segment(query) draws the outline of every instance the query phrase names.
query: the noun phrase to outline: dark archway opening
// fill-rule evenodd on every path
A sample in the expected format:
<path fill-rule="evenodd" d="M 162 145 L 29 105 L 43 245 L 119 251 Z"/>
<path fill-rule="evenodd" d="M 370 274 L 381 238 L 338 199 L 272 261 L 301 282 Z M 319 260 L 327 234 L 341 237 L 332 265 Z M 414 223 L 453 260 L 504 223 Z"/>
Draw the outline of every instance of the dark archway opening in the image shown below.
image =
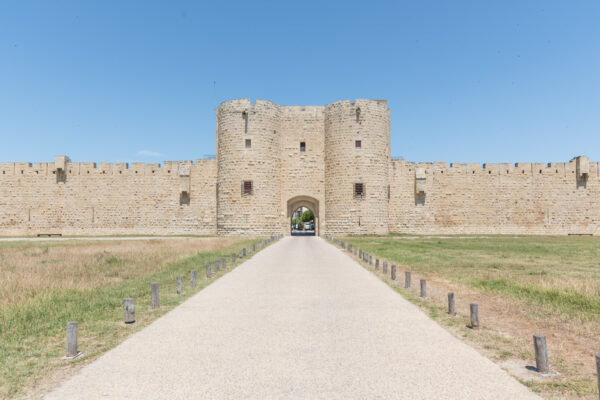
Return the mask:
<path fill-rule="evenodd" d="M 315 236 L 315 219 L 314 212 L 306 207 L 302 206 L 293 211 L 290 220 L 290 227 L 292 236 Z"/>

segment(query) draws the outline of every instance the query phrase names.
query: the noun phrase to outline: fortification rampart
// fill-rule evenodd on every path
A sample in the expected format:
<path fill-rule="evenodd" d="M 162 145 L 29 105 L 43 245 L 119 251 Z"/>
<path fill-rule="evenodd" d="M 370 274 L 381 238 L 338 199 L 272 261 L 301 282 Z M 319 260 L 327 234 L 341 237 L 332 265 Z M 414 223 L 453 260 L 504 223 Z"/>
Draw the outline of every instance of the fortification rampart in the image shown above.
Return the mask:
<path fill-rule="evenodd" d="M 64 235 L 153 234 L 177 234 L 181 233 L 216 234 L 216 164 L 215 160 L 168 162 L 163 164 L 123 163 L 74 163 L 63 157 L 57 157 L 57 163 L 1 163 L 0 168 L 0 235 L 33 235 L 43 233 L 59 233 Z"/>
<path fill-rule="evenodd" d="M 584 155 L 566 163 L 554 163 L 478 164 L 414 163 L 394 159 L 390 166 L 391 185 L 390 202 L 390 231 L 426 234 L 451 233 L 593 234 L 600 234 L 600 179 L 599 162 L 589 162 Z"/>
<path fill-rule="evenodd" d="M 284 106 L 262 100 L 239 99 L 222 103 L 217 110 L 217 159 L 167 162 L 161 164 L 72 162 L 65 156 L 56 157 L 54 163 L 0 163 L 0 235 L 31 235 L 46 233 L 89 235 L 106 234 L 171 234 L 272 235 L 290 233 L 290 217 L 296 207 L 308 207 L 315 213 L 317 233 L 331 235 L 400 232 L 426 234 L 452 233 L 561 234 L 600 234 L 600 164 L 579 156 L 567 163 L 478 164 L 416 163 L 390 159 L 390 110 L 384 100 L 339 101 L 325 106 Z"/>

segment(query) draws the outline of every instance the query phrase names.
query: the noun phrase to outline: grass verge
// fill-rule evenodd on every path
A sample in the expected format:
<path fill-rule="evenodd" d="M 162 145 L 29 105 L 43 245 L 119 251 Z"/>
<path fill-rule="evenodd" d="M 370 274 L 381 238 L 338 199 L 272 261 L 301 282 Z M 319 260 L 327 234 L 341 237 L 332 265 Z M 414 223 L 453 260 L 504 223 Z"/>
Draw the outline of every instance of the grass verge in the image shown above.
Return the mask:
<path fill-rule="evenodd" d="M 600 350 L 600 340 L 597 335 L 600 325 L 600 273 L 597 262 L 600 251 L 600 237 L 555 237 L 505 236 L 466 237 L 440 236 L 436 237 L 394 236 L 346 236 L 340 239 L 381 259 L 398 266 L 398 281 L 394 282 L 387 276 L 381 278 L 409 300 L 419 306 L 438 322 L 491 358 L 531 389 L 546 398 L 597 399 L 598 394 L 593 353 Z M 526 368 L 535 364 L 531 337 L 536 332 L 547 336 L 551 368 L 558 376 L 543 378 Z M 424 301 L 413 292 L 402 289 L 405 270 L 411 270 L 413 275 L 413 290 L 418 290 L 418 279 L 425 278 L 428 282 L 428 298 Z M 479 330 L 468 329 L 469 302 L 478 302 L 483 328 Z M 447 292 L 454 292 L 457 298 L 458 317 L 451 317 L 446 312 Z"/>
<path fill-rule="evenodd" d="M 232 268 L 231 253 L 255 243 L 256 239 L 236 239 L 196 238 L 185 240 L 183 245 L 174 240 L 165 241 L 93 243 L 83 242 L 61 242 L 50 245 L 34 241 L 27 246 L 6 246 L 0 249 L 0 276 L 8 283 L 0 292 L 0 397 L 6 399 L 43 393 L 61 379 L 119 343 L 128 336 L 144 327 L 205 287 L 226 272 L 214 273 L 209 281 L 205 276 L 205 265 L 226 256 L 228 272 Z M 65 350 L 65 326 L 68 321 L 79 321 L 79 348 L 85 355 L 73 361 L 62 360 Z M 122 301 L 127 297 L 135 297 L 136 323 L 128 326 L 123 323 Z M 161 307 L 153 310 L 150 305 L 150 282 L 159 282 Z M 194 269 L 198 270 L 197 287 L 192 289 L 189 284 L 190 271 Z M 185 282 L 182 296 L 176 293 L 176 279 L 181 276 Z"/>

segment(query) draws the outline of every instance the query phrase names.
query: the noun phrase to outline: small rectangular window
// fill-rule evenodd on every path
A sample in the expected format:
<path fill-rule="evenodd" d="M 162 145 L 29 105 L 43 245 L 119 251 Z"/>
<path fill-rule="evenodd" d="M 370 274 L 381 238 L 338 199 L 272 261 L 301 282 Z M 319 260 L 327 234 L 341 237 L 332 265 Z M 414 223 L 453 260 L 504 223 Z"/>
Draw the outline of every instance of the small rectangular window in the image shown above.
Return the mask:
<path fill-rule="evenodd" d="M 251 139 L 246 139 L 245 142 L 245 148 L 247 149 L 251 148 Z"/>
<path fill-rule="evenodd" d="M 253 193 L 253 182 L 251 181 L 243 181 L 242 188 L 242 194 L 245 195 L 252 195 Z"/>
<path fill-rule="evenodd" d="M 184 191 L 180 193 L 180 205 L 190 205 L 190 197 L 188 192 Z"/>
<path fill-rule="evenodd" d="M 356 140 L 355 143 L 355 148 L 360 149 L 362 144 L 361 141 L 362 140 Z"/>
<path fill-rule="evenodd" d="M 300 142 L 300 150 L 301 152 L 305 152 L 306 150 L 306 143 L 304 142 Z"/>
<path fill-rule="evenodd" d="M 362 183 L 355 183 L 354 186 L 354 197 L 357 198 L 364 198 L 365 192 L 365 185 Z"/>

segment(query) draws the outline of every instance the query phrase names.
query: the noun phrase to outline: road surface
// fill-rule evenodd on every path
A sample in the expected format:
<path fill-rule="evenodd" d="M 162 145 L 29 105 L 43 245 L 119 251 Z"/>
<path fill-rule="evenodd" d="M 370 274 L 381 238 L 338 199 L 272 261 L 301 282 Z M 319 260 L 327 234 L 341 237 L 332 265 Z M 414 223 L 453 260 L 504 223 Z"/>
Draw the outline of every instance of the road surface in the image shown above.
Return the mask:
<path fill-rule="evenodd" d="M 526 400 L 539 398 L 490 361 L 446 331 L 342 251 L 317 237 L 287 237 L 256 254 L 249 260 L 95 361 L 47 395 L 47 399 L 401 399 L 494 399 Z"/>

